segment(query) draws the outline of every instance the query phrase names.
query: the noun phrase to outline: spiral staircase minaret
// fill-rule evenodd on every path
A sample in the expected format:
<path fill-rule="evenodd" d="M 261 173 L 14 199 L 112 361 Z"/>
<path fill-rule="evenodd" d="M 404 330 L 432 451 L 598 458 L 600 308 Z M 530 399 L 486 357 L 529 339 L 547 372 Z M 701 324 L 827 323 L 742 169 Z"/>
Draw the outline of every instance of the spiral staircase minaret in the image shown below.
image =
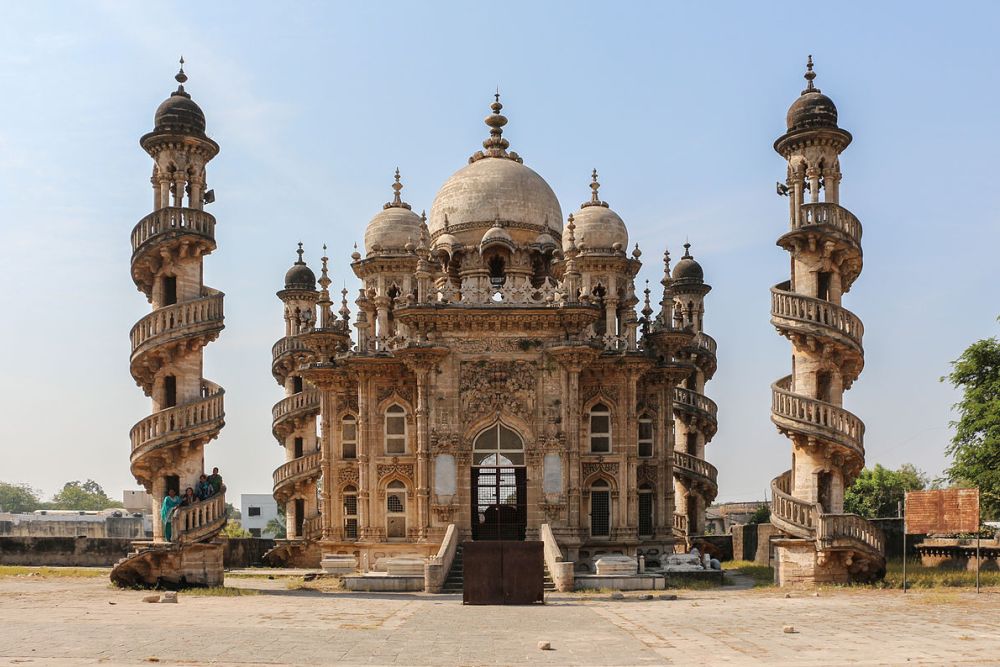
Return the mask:
<path fill-rule="evenodd" d="M 859 376 L 864 363 L 861 320 L 841 305 L 842 296 L 850 290 L 862 267 L 861 224 L 855 216 L 840 205 L 839 188 L 841 173 L 839 156 L 852 140 L 851 134 L 837 125 L 837 110 L 831 99 L 815 87 L 811 55 L 805 76 L 808 85 L 788 111 L 787 132 L 776 140 L 774 149 L 788 161 L 787 182 L 778 190 L 790 198 L 790 229 L 776 243 L 791 254 L 791 278 L 771 288 L 771 322 L 792 344 L 792 373 L 772 384 L 772 422 L 792 443 L 792 468 L 772 481 L 772 522 L 786 536 L 777 542 L 778 583 L 841 583 L 878 578 L 884 574 L 884 540 L 879 530 L 861 516 L 844 513 L 844 492 L 864 467 L 864 423 L 843 407 L 843 394 Z"/>
<path fill-rule="evenodd" d="M 184 88 L 187 78 L 181 61 L 177 89 L 156 109 L 154 130 L 141 138 L 140 144 L 153 160 L 153 211 L 137 223 L 132 232 L 131 275 L 137 287 L 149 301 L 153 310 L 132 327 L 130 368 L 132 376 L 152 402 L 152 413 L 131 428 L 131 473 L 153 498 L 153 540 L 134 543 L 135 551 L 115 565 L 110 578 L 120 585 L 141 586 L 162 583 L 215 585 L 222 581 L 222 550 L 213 540 L 226 523 L 224 487 L 207 499 L 177 508 L 161 519 L 161 506 L 170 489 L 182 494 L 187 487 L 195 488 L 204 470 L 204 446 L 218 436 L 224 424 L 223 388 L 202 376 L 203 348 L 218 337 L 224 326 L 223 293 L 203 284 L 203 258 L 216 249 L 214 217 L 203 209 L 213 197 L 206 189 L 206 165 L 219 152 L 219 145 L 205 134 L 205 115 Z"/>
<path fill-rule="evenodd" d="M 672 300 L 674 324 L 677 329 L 688 329 L 695 334 L 689 345 L 681 352 L 681 356 L 692 364 L 690 372 L 680 385 L 674 388 L 673 404 L 675 436 L 674 457 L 675 512 L 674 527 L 679 537 L 705 534 L 705 511 L 718 494 L 717 469 L 706 461 L 705 448 L 718 429 L 717 405 L 705 395 L 705 383 L 712 378 L 717 368 L 716 343 L 704 330 L 704 298 L 711 290 L 711 286 L 705 283 L 703 269 L 690 253 L 690 243 L 684 243 L 685 253 L 670 276 L 665 276 L 666 294 Z"/>

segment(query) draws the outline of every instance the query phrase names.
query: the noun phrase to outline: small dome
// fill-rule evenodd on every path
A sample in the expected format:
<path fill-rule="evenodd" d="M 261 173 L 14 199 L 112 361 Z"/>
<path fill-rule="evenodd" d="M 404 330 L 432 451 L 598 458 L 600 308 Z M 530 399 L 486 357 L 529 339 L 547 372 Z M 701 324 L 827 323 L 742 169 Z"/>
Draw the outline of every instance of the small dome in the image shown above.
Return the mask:
<path fill-rule="evenodd" d="M 364 241 L 366 252 L 370 254 L 375 251 L 404 251 L 409 243 L 416 246 L 420 242 L 422 218 L 414 213 L 408 203 L 402 201 L 400 175 L 397 168 L 393 186 L 394 200 L 384 205 L 382 210 L 371 219 L 365 231 Z"/>
<path fill-rule="evenodd" d="M 289 270 L 285 273 L 285 290 L 291 290 L 295 289 L 304 290 L 315 290 L 316 286 L 316 278 L 314 273 L 307 265 L 302 258 L 303 254 L 302 243 L 299 243 L 298 252 L 298 259 Z"/>
<path fill-rule="evenodd" d="M 455 251 L 453 250 L 461 244 L 456 237 L 450 234 L 446 233 L 438 236 L 435 240 L 433 246 L 433 250 L 446 250 L 450 255 Z"/>
<path fill-rule="evenodd" d="M 206 128 L 206 121 L 204 113 L 185 90 L 183 84 L 187 81 L 187 77 L 183 70 L 184 58 L 180 60 L 181 67 L 175 79 L 179 84 L 177 89 L 163 102 L 158 107 L 154 116 L 154 133 L 169 133 L 188 134 L 204 136 Z"/>
<path fill-rule="evenodd" d="M 592 173 L 592 182 L 590 186 L 592 190 L 591 200 L 581 204 L 580 210 L 574 214 L 575 230 L 575 244 L 582 249 L 611 249 L 618 243 L 622 249 L 627 247 L 629 239 L 626 225 L 619 215 L 609 207 L 607 203 L 599 199 L 599 185 L 596 169 Z M 568 237 L 564 243 L 564 250 L 568 245 Z"/>
<path fill-rule="evenodd" d="M 543 253 L 552 250 L 557 249 L 559 246 L 555 239 L 551 235 L 546 232 L 544 232 L 535 239 L 534 243 Z"/>
<path fill-rule="evenodd" d="M 813 71 L 812 58 L 810 54 L 807 63 L 807 70 L 804 77 L 807 81 L 807 87 L 793 103 L 787 112 L 786 125 L 788 131 L 821 128 L 837 128 L 838 114 L 835 104 L 831 99 L 814 86 L 813 81 L 817 75 Z"/>
<path fill-rule="evenodd" d="M 480 247 L 481 251 L 486 249 L 491 246 L 498 245 L 502 245 L 512 250 L 517 248 L 511 236 L 501 225 L 498 220 L 483 236 L 480 243 Z"/>
<path fill-rule="evenodd" d="M 690 243 L 684 243 L 685 253 L 680 261 L 675 265 L 671 276 L 674 281 L 689 281 L 704 282 L 704 272 L 700 264 L 689 253 Z"/>

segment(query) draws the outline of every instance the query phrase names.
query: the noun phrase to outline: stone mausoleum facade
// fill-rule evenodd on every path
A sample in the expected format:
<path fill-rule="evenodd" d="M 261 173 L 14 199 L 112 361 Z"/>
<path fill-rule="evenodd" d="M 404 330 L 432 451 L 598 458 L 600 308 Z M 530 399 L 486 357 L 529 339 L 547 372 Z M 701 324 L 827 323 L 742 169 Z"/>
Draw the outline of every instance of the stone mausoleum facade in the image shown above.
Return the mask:
<path fill-rule="evenodd" d="M 274 496 L 286 509 L 288 539 L 271 553 L 272 562 L 315 564 L 324 556 L 353 557 L 359 570 L 370 571 L 396 556 L 434 556 L 449 530 L 460 540 L 553 538 L 578 571 L 591 571 L 600 554 L 644 555 L 650 567 L 704 528 L 705 509 L 717 492 L 716 470 L 705 459 L 705 447 L 716 431 L 716 405 L 703 393 L 716 368 L 716 342 L 702 330 L 707 283 L 689 248 L 671 272 L 667 253 L 662 287 L 652 304 L 649 288 L 637 293 L 635 279 L 641 265 L 638 245 L 630 250 L 627 224 L 600 196 L 597 172 L 593 172 L 586 200 L 567 217 L 550 186 L 509 147 L 498 94 L 485 121 L 490 131 L 482 147 L 441 186 L 426 216 L 404 201 L 402 180 L 397 170 L 391 199 L 373 217 L 365 230 L 364 251 L 351 254 L 351 267 L 359 282 L 356 292 L 331 295 L 326 252 L 317 276 L 304 260 L 302 246 L 277 295 L 283 304 L 284 334 L 274 346 L 272 371 L 286 395 L 273 409 L 273 433 L 285 452 L 285 463 L 274 472 Z"/>

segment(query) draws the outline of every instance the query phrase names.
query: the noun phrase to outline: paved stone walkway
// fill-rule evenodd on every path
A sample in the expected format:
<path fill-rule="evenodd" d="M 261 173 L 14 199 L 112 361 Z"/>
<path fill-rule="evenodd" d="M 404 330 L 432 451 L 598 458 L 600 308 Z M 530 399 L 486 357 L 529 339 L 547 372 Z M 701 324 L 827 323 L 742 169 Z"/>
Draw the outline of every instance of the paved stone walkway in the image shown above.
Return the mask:
<path fill-rule="evenodd" d="M 0 665 L 182 664 L 247 665 L 625 665 L 676 664 L 681 665 L 1000 664 L 1000 591 L 960 592 L 824 591 L 817 598 L 804 591 L 789 598 L 779 589 L 678 591 L 679 600 L 609 600 L 604 596 L 553 595 L 545 606 L 517 607 L 463 606 L 457 596 L 328 594 L 283 590 L 283 580 L 239 580 L 239 585 L 265 589 L 259 596 L 197 597 L 180 594 L 179 605 L 142 603 L 143 592 L 112 590 L 103 579 L 4 578 L 0 580 Z M 538 651 L 537 641 L 550 641 L 555 651 Z M 798 632 L 786 635 L 781 628 L 793 624 Z"/>

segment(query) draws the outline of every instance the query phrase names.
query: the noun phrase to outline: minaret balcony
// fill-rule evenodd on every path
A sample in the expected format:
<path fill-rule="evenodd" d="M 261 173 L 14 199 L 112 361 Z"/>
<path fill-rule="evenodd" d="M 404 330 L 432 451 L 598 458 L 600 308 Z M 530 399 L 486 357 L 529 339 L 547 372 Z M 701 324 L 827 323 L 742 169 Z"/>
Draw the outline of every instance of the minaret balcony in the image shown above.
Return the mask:
<path fill-rule="evenodd" d="M 812 334 L 840 345 L 846 348 L 855 355 L 863 355 L 862 341 L 864 329 L 861 319 L 848 310 L 828 301 L 791 292 L 789 280 L 771 288 L 771 322 L 783 335 Z"/>
<path fill-rule="evenodd" d="M 311 354 L 308 348 L 299 336 L 286 336 L 277 341 L 272 348 L 272 374 L 279 383 L 284 385 L 287 376 L 299 366 L 310 358 Z"/>
<path fill-rule="evenodd" d="M 781 431 L 821 444 L 838 445 L 848 451 L 853 457 L 863 460 L 864 456 L 863 438 L 865 429 L 862 421 L 849 411 L 827 402 L 790 392 L 791 376 L 786 376 L 772 385 L 772 420 Z"/>
<path fill-rule="evenodd" d="M 283 464 L 276 469 L 273 474 L 273 492 L 277 501 L 281 503 L 288 499 L 296 483 L 306 480 L 318 478 L 321 472 L 321 451 L 313 453 L 294 459 Z"/>
<path fill-rule="evenodd" d="M 130 431 L 132 453 L 133 473 L 137 473 L 138 467 L 146 456 L 156 451 L 197 441 L 206 442 L 216 437 L 224 424 L 224 390 L 214 383 L 205 381 L 204 397 L 192 402 L 158 411 L 136 423 Z"/>
<path fill-rule="evenodd" d="M 682 387 L 674 387 L 673 406 L 674 411 L 683 413 L 699 421 L 701 428 L 709 438 L 717 431 L 717 416 L 718 408 L 716 403 L 702 394 Z"/>
<path fill-rule="evenodd" d="M 314 416 L 319 412 L 321 399 L 319 390 L 309 389 L 292 395 L 276 403 L 272 410 L 272 429 L 275 437 L 281 439 L 293 431 L 303 419 Z"/>
<path fill-rule="evenodd" d="M 693 455 L 674 450 L 673 455 L 673 471 L 676 476 L 683 477 L 692 481 L 701 486 L 706 492 L 706 501 L 711 502 L 717 493 L 718 485 L 717 479 L 718 473 L 716 467 L 704 460 Z"/>
<path fill-rule="evenodd" d="M 848 210 L 838 204 L 826 202 L 802 204 L 799 208 L 799 213 L 797 218 L 793 215 L 791 226 L 791 231 L 822 229 L 834 230 L 838 233 L 843 235 L 856 246 L 860 247 L 862 236 L 862 225 L 856 216 Z"/>
<path fill-rule="evenodd" d="M 203 210 L 178 207 L 163 207 L 152 212 L 140 220 L 134 228 L 131 235 L 131 241 L 134 256 L 146 244 L 166 235 L 193 235 L 201 237 L 211 242 L 214 248 L 215 237 L 214 232 L 216 222 L 214 216 Z"/>

